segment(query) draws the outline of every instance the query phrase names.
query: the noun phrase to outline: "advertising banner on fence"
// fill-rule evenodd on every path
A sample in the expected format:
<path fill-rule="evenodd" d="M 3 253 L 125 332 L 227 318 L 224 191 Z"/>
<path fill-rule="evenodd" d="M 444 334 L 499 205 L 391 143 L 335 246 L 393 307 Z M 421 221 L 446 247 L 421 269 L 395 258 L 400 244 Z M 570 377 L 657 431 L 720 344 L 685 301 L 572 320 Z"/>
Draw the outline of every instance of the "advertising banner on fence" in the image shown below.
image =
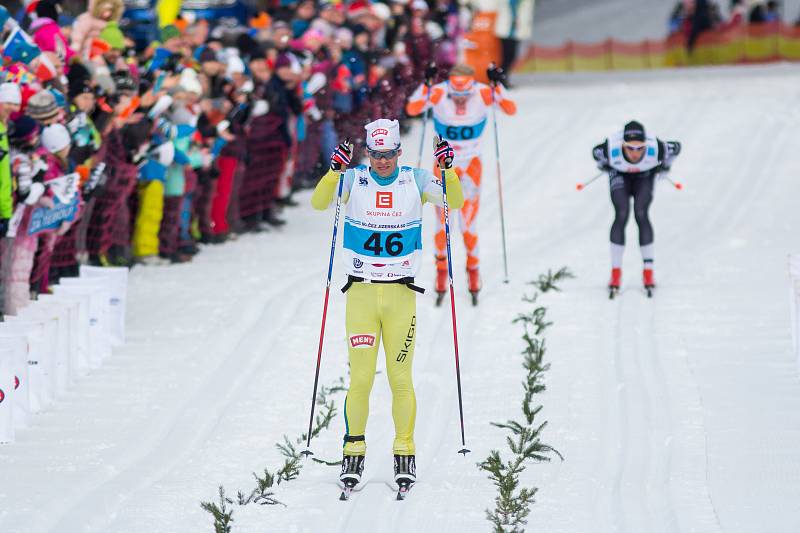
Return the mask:
<path fill-rule="evenodd" d="M 43 231 L 56 229 L 64 222 L 72 222 L 76 217 L 79 205 L 78 186 L 80 178 L 79 173 L 72 173 L 47 182 L 48 189 L 54 192 L 53 200 L 54 204 L 53 208 L 40 207 L 32 213 L 28 231 L 29 236 Z"/>

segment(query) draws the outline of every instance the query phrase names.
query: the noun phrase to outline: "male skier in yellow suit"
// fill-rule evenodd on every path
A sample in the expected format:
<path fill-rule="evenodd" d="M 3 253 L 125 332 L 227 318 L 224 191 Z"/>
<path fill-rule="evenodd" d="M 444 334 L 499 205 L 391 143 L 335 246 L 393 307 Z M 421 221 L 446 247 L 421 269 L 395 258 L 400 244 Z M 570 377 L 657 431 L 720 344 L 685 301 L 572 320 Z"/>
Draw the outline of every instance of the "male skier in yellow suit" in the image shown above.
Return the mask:
<path fill-rule="evenodd" d="M 382 337 L 386 360 L 386 367 L 393 398 L 392 410 L 396 436 L 393 445 L 395 481 L 406 489 L 416 480 L 414 432 L 416 402 L 412 380 L 412 369 L 416 332 L 416 293 L 423 290 L 413 284 L 420 265 L 422 245 L 422 205 L 428 202 L 443 206 L 443 190 L 440 178 L 427 170 L 397 165 L 401 154 L 399 124 L 396 120 L 380 119 L 365 126 L 368 164 L 348 169 L 352 152 L 347 144 L 341 143 L 331 156 L 331 170 L 321 178 L 312 196 L 312 206 L 319 211 L 327 208 L 334 199 L 341 173 L 344 172 L 343 199 L 346 204 L 342 253 L 348 280 L 343 290 L 347 294 L 346 325 L 350 367 L 350 384 L 345 403 L 344 457 L 340 479 L 349 491 L 362 479 L 366 449 L 365 433 L 369 409 L 369 397 L 375 374 L 379 344 Z M 448 207 L 459 210 L 464 202 L 460 181 L 452 166 L 454 151 L 445 139 L 436 145 L 435 157 L 445 171 Z"/>

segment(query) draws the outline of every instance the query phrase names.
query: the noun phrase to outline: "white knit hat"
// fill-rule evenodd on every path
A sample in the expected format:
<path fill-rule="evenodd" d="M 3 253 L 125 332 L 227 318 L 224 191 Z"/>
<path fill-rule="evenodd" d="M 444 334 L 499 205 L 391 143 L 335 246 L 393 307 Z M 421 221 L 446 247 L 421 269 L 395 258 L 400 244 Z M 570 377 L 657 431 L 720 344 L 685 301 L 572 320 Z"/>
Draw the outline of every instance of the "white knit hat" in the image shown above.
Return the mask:
<path fill-rule="evenodd" d="M 197 73 L 192 69 L 187 68 L 182 71 L 180 76 L 179 87 L 190 93 L 198 95 L 202 95 L 202 87 L 198 79 Z"/>
<path fill-rule="evenodd" d="M 41 143 L 47 151 L 54 154 L 70 146 L 71 142 L 70 135 L 66 127 L 61 124 L 54 124 L 44 128 L 41 135 Z"/>
<path fill-rule="evenodd" d="M 411 6 L 412 10 L 429 11 L 429 7 L 426 1 L 424 0 L 414 0 L 411 4 Z"/>
<path fill-rule="evenodd" d="M 370 123 L 365 126 L 367 148 L 376 151 L 383 151 L 396 149 L 400 147 L 400 140 L 399 123 L 397 120 L 379 119 Z"/>
<path fill-rule="evenodd" d="M 15 83 L 6 82 L 1 84 L 0 85 L 0 103 L 7 103 L 21 105 L 21 93 L 19 85 Z"/>
<path fill-rule="evenodd" d="M 243 60 L 237 55 L 233 55 L 229 57 L 228 56 L 227 61 L 226 76 L 230 78 L 234 74 L 243 74 L 245 71 L 245 66 Z"/>

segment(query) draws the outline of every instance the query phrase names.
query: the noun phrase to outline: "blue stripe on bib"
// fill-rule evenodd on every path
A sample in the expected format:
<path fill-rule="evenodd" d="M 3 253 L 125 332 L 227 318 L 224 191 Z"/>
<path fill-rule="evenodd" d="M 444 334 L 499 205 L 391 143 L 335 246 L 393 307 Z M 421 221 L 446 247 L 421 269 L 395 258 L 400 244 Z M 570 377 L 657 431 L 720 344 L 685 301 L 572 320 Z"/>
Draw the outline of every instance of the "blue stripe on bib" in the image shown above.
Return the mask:
<path fill-rule="evenodd" d="M 348 249 L 360 255 L 378 258 L 397 258 L 409 255 L 415 251 L 422 249 L 421 224 L 409 228 L 396 230 L 379 230 L 359 228 L 345 221 L 343 236 L 343 246 Z"/>
<path fill-rule="evenodd" d="M 436 132 L 441 136 L 450 141 L 466 141 L 478 138 L 482 135 L 487 120 L 485 119 L 478 123 L 471 125 L 448 125 L 441 122 L 434 117 L 434 124 Z"/>

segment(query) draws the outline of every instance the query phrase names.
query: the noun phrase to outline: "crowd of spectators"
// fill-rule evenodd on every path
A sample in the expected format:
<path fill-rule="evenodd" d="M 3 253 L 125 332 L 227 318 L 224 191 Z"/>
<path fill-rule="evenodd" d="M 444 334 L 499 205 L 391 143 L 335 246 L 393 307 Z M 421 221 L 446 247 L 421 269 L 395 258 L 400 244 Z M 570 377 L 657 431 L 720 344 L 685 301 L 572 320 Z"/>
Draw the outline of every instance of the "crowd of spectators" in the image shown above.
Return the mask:
<path fill-rule="evenodd" d="M 100 265 L 163 264 L 188 261 L 202 249 L 200 243 L 219 244 L 246 231 L 268 231 L 283 224 L 281 210 L 293 205 L 292 192 L 315 184 L 336 144 L 346 137 L 355 142 L 355 158 L 363 149 L 363 125 L 375 117 L 402 117 L 405 99 L 428 75 L 441 79 L 456 60 L 455 40 L 462 31 L 456 0 L 394 0 L 390 2 L 280 2 L 253 17 L 248 25 L 215 26 L 207 21 L 181 17 L 160 29 L 160 40 L 141 48 L 119 28 L 123 0 L 90 0 L 84 12 L 69 18 L 57 0 L 28 1 L 17 14 L 0 7 L 0 23 L 3 60 L 0 73 L 0 231 L 3 236 L 0 269 L 3 313 L 12 313 L 61 277 L 76 274 L 79 262 Z"/>
<path fill-rule="evenodd" d="M 669 22 L 669 34 L 685 34 L 689 49 L 692 49 L 697 38 L 702 32 L 712 30 L 726 30 L 750 24 L 757 24 L 783 21 L 782 5 L 779 0 L 731 0 L 727 17 L 725 17 L 718 1 L 714 0 L 679 0 L 672 11 Z M 800 17 L 796 23 L 800 25 Z"/>

